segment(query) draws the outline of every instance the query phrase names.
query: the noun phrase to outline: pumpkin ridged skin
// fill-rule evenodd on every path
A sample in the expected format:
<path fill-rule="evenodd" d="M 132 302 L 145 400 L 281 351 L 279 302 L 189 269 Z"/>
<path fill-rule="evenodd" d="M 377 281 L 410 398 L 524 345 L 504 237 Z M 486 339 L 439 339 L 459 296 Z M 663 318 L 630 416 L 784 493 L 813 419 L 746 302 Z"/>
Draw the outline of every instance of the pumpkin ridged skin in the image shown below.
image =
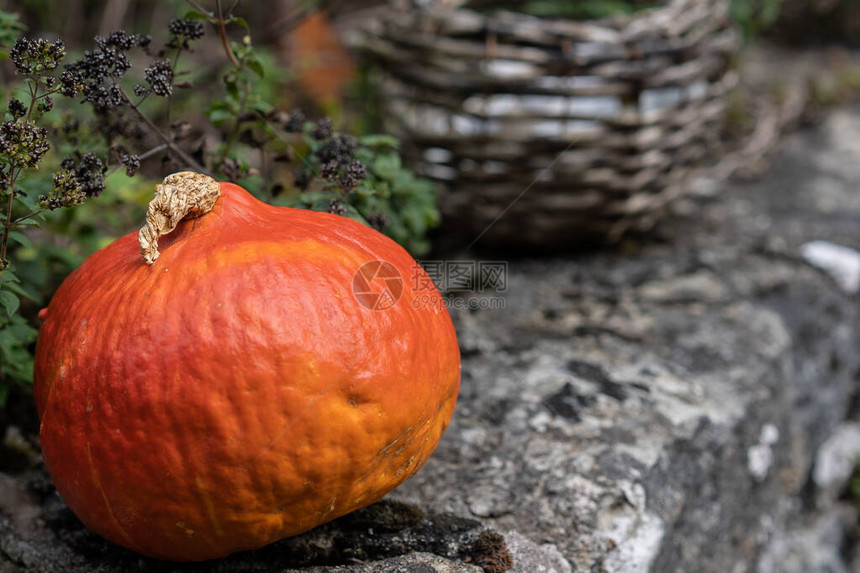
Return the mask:
<path fill-rule="evenodd" d="M 59 288 L 44 315 L 37 345 L 34 389 L 46 465 L 62 498 L 87 527 L 114 542 L 148 556 L 179 561 L 205 560 L 260 546 L 302 532 L 378 500 L 420 468 L 435 447 L 453 412 L 460 381 L 460 359 L 454 328 L 444 307 L 417 303 L 429 293 L 412 282 L 418 268 L 412 257 L 390 239 L 356 222 L 339 216 L 265 205 L 234 184 L 221 183 L 221 196 L 211 213 L 186 221 L 160 240 L 161 256 L 153 266 L 142 262 L 136 234 L 127 235 L 88 258 Z M 359 267 L 375 259 L 391 263 L 403 277 L 403 296 L 389 309 L 372 311 L 359 303 L 353 293 L 353 278 Z"/>

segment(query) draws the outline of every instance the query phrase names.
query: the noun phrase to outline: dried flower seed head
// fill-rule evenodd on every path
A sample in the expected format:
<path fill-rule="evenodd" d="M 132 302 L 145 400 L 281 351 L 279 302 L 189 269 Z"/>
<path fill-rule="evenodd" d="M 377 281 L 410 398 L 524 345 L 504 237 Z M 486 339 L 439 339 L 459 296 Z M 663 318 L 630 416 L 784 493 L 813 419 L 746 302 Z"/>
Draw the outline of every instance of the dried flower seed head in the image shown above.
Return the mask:
<path fill-rule="evenodd" d="M 15 98 L 11 98 L 9 102 L 8 107 L 9 112 L 14 120 L 22 117 L 26 114 L 27 110 L 25 105 L 19 100 Z"/>
<path fill-rule="evenodd" d="M 10 167 L 0 164 L 0 190 L 8 190 L 11 185 L 10 171 Z"/>
<path fill-rule="evenodd" d="M 79 72 L 71 70 L 66 70 L 60 75 L 61 92 L 63 96 L 73 98 L 84 89 L 84 78 Z"/>
<path fill-rule="evenodd" d="M 149 67 L 145 69 L 145 78 L 154 93 L 159 96 L 166 97 L 172 94 L 173 87 L 172 83 L 174 75 L 171 63 L 167 60 L 157 60 Z"/>
<path fill-rule="evenodd" d="M 294 186 L 298 189 L 302 191 L 307 190 L 313 178 L 312 174 L 309 170 L 301 169 L 296 169 L 293 173 Z"/>
<path fill-rule="evenodd" d="M 73 174 L 77 185 L 87 198 L 100 195 L 105 188 L 105 174 L 108 168 L 103 161 L 94 153 L 90 152 L 83 156 L 78 155 L 77 159 L 73 157 L 66 156 L 61 163 L 62 169 Z"/>
<path fill-rule="evenodd" d="M 138 44 L 137 36 L 128 34 L 123 30 L 112 32 L 105 43 L 109 47 L 114 48 L 120 51 L 129 51 Z"/>
<path fill-rule="evenodd" d="M 40 100 L 37 104 L 37 110 L 40 115 L 49 112 L 53 107 L 53 100 L 50 96 L 46 96 Z"/>
<path fill-rule="evenodd" d="M 108 168 L 95 153 L 91 152 L 83 156 L 75 171 L 75 177 L 79 184 L 81 189 L 87 197 L 99 196 L 105 188 L 105 174 Z"/>
<path fill-rule="evenodd" d="M 131 67 L 131 62 L 126 53 L 137 45 L 142 45 L 147 42 L 144 37 L 127 33 L 123 31 L 116 31 L 107 38 L 99 36 L 95 38 L 97 49 L 85 52 L 83 58 L 66 66 L 66 71 L 60 76 L 61 91 L 65 96 L 74 97 L 78 92 L 83 92 L 85 101 L 91 103 L 97 112 L 101 113 L 121 106 L 127 103 L 115 81 L 122 78 Z"/>
<path fill-rule="evenodd" d="M 357 147 L 356 141 L 353 137 L 341 134 L 334 134 L 314 153 L 322 164 L 331 163 L 337 164 L 338 168 L 346 167 L 350 162 L 354 160 Z"/>
<path fill-rule="evenodd" d="M 61 40 L 52 43 L 42 38 L 31 40 L 21 37 L 16 42 L 9 54 L 10 59 L 13 63 L 18 73 L 23 75 L 44 74 L 55 69 L 65 56 L 65 47 Z"/>
<path fill-rule="evenodd" d="M 31 168 L 36 166 L 43 156 L 50 148 L 48 141 L 47 130 L 30 123 L 23 123 L 12 121 L 8 121 L 0 124 L 0 153 L 8 158 L 8 163 L 17 167 L 24 167 Z"/>
<path fill-rule="evenodd" d="M 343 216 L 347 214 L 348 210 L 347 206 L 339 199 L 332 199 L 329 205 L 328 212 L 331 213 Z"/>
<path fill-rule="evenodd" d="M 228 156 L 219 167 L 219 171 L 229 180 L 233 181 L 239 179 L 244 171 L 243 166 L 237 159 Z"/>
<path fill-rule="evenodd" d="M 331 182 L 336 182 L 338 178 L 339 172 L 339 165 L 335 161 L 332 161 L 321 164 L 320 173 L 323 178 Z"/>
<path fill-rule="evenodd" d="M 122 156 L 121 160 L 122 164 L 126 167 L 126 172 L 127 176 L 131 177 L 137 172 L 140 167 L 140 158 L 136 155 L 126 155 L 128 154 Z"/>
<path fill-rule="evenodd" d="M 317 141 L 323 141 L 331 137 L 333 133 L 333 124 L 331 118 L 324 118 L 317 121 L 316 125 L 311 134 L 312 137 Z"/>
<path fill-rule="evenodd" d="M 100 113 L 119 107 L 125 103 L 121 91 L 117 85 L 113 84 L 94 83 L 90 83 L 85 86 L 83 91 L 84 99 L 93 105 L 93 108 Z"/>
<path fill-rule="evenodd" d="M 181 48 L 189 48 L 189 41 L 198 40 L 204 36 L 204 28 L 201 22 L 191 19 L 179 18 L 172 20 L 169 24 L 168 29 L 171 35 L 171 39 L 168 43 L 168 47 Z"/>
<path fill-rule="evenodd" d="M 339 182 L 346 192 L 352 191 L 365 177 L 367 175 L 367 171 L 364 165 L 356 159 L 354 159 L 348 163 L 339 179 Z"/>
<path fill-rule="evenodd" d="M 295 109 L 290 114 L 283 126 L 284 130 L 288 133 L 301 133 L 307 120 L 305 115 L 300 109 Z"/>
<path fill-rule="evenodd" d="M 53 191 L 48 195 L 41 195 L 39 199 L 41 207 L 46 209 L 53 210 L 58 208 L 79 205 L 85 202 L 87 196 L 80 186 L 74 173 L 68 170 L 64 170 L 54 174 L 53 179 Z"/>
<path fill-rule="evenodd" d="M 369 226 L 374 229 L 381 232 L 388 226 L 389 222 L 388 218 L 385 214 L 381 213 L 370 213 L 365 218 Z"/>

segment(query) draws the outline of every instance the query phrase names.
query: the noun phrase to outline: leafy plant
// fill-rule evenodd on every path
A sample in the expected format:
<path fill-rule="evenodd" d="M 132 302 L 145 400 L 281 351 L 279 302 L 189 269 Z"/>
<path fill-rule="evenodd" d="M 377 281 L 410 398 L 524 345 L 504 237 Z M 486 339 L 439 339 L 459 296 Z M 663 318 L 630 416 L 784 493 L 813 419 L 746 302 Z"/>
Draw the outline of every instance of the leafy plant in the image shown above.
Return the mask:
<path fill-rule="evenodd" d="M 18 14 L 4 12 L 0 11 L 0 58 L 4 59 L 8 59 L 9 55 L 8 48 L 12 46 L 20 34 L 25 30 L 25 26 L 20 22 Z"/>
<path fill-rule="evenodd" d="M 418 178 L 401 165 L 396 140 L 383 136 L 355 138 L 335 130 L 330 120 L 308 121 L 300 111 L 287 113 L 276 107 L 284 76 L 267 53 L 253 45 L 247 23 L 215 0 L 212 11 L 192 1 L 192 10 L 170 22 L 166 41 L 157 48 L 150 36 L 119 31 L 96 39 L 94 48 L 68 62 L 62 40 L 15 38 L 21 28 L 15 16 L 0 12 L 0 55 L 5 41 L 15 44 L 7 51 L 23 84 L 14 93 L 0 127 L 0 407 L 12 385 L 25 385 L 31 380 L 35 314 L 61 278 L 88 254 L 130 228 L 129 217 L 117 216 L 121 211 L 138 213 L 152 185 L 134 174 L 143 169 L 153 174 L 190 169 L 239 183 L 263 199 L 351 216 L 388 234 L 418 255 L 427 250 L 426 231 L 438 222 L 433 185 Z M 205 35 L 207 25 L 214 29 L 224 56 L 221 69 L 195 67 L 187 56 Z M 114 179 L 111 196 L 95 210 L 84 204 L 106 190 L 108 177 L 133 177 L 131 186 Z M 228 33 L 230 27 L 242 30 L 242 40 L 233 41 Z M 134 190 L 122 196 L 120 189 Z"/>
<path fill-rule="evenodd" d="M 403 165 L 398 151 L 399 142 L 391 136 L 369 135 L 357 139 L 335 132 L 327 121 L 316 123 L 307 122 L 300 128 L 309 151 L 295 177 L 296 187 L 304 191 L 290 194 L 276 201 L 278 204 L 333 212 L 353 218 L 384 232 L 416 255 L 424 254 L 431 248 L 425 234 L 439 223 L 439 213 L 436 207 L 435 186 L 428 180 L 417 177 Z M 321 174 L 320 180 L 314 185 L 313 176 Z"/>
<path fill-rule="evenodd" d="M 733 19 L 738 25 L 747 39 L 753 38 L 775 23 L 780 14 L 784 0 L 731 0 L 730 10 Z"/>

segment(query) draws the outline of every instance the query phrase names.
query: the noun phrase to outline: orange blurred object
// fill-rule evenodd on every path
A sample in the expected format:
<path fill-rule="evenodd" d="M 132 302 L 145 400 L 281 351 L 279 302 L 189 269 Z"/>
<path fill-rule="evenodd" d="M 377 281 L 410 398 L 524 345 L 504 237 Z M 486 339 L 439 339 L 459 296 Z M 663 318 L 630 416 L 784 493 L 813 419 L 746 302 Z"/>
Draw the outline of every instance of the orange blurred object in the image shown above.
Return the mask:
<path fill-rule="evenodd" d="M 325 105 L 338 101 L 343 95 L 346 88 L 356 75 L 356 66 L 350 54 L 344 46 L 335 27 L 323 12 L 315 11 L 306 18 L 291 32 L 289 40 L 289 50 L 292 61 L 292 68 L 303 91 L 318 104 Z"/>

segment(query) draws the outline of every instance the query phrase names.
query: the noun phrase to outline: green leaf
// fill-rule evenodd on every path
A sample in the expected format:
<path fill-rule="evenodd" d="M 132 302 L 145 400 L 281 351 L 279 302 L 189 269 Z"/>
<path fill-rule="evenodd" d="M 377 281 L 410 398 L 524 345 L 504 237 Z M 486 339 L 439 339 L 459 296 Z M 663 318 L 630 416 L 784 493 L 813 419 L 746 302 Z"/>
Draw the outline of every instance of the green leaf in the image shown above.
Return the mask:
<path fill-rule="evenodd" d="M 246 61 L 248 67 L 253 71 L 261 78 L 265 78 L 265 71 L 262 65 L 256 58 L 251 58 Z"/>
<path fill-rule="evenodd" d="M 30 211 L 35 211 L 39 209 L 39 204 L 36 198 L 26 194 L 18 194 L 15 198 L 17 202 L 24 206 L 24 207 Z"/>
<path fill-rule="evenodd" d="M 239 88 L 234 78 L 225 78 L 225 85 L 227 92 L 231 98 L 236 101 L 240 101 L 240 95 Z"/>
<path fill-rule="evenodd" d="M 0 394 L 5 394 L 12 385 L 22 385 L 32 383 L 33 364 L 33 356 L 30 350 L 30 346 L 37 336 L 37 331 L 33 328 L 18 314 L 5 320 L 0 314 L 0 363 L 3 369 L 4 378 L 0 383 Z"/>
<path fill-rule="evenodd" d="M 233 117 L 233 113 L 228 110 L 222 109 L 211 109 L 208 113 L 208 117 L 210 121 L 217 126 L 221 123 L 230 119 Z"/>
<path fill-rule="evenodd" d="M 247 30 L 249 29 L 249 26 L 247 22 L 244 18 L 234 16 L 229 20 L 235 23 L 241 27 Z"/>
<path fill-rule="evenodd" d="M 17 225 L 24 226 L 29 226 L 40 227 L 41 222 L 32 217 L 23 219 L 17 222 Z"/>
<path fill-rule="evenodd" d="M 376 175 L 385 179 L 393 179 L 397 172 L 401 167 L 401 161 L 399 156 L 395 153 L 386 153 L 378 156 L 376 160 L 373 164 L 373 170 Z"/>
<path fill-rule="evenodd" d="M 274 108 L 270 103 L 261 100 L 257 100 L 250 102 L 250 107 L 257 113 L 262 116 L 264 116 Z"/>
<path fill-rule="evenodd" d="M 20 232 L 13 231 L 9 233 L 9 239 L 13 240 L 23 246 L 27 248 L 32 248 L 33 244 L 29 237 Z"/>
<path fill-rule="evenodd" d="M 8 290 L 2 290 L 0 293 L 0 304 L 6 311 L 7 315 L 11 317 L 18 310 L 20 303 L 18 296 Z"/>
<path fill-rule="evenodd" d="M 208 20 L 215 17 L 211 14 L 207 14 L 196 10 L 190 10 L 186 11 L 183 17 L 186 19 L 201 20 Z"/>
<path fill-rule="evenodd" d="M 7 283 L 16 283 L 20 282 L 17 276 L 11 270 L 7 269 L 0 275 L 0 285 Z"/>
<path fill-rule="evenodd" d="M 24 298 L 32 302 L 36 303 L 40 302 L 37 296 L 27 291 L 23 288 L 17 283 L 7 283 L 5 287 L 6 289 L 16 295 L 20 298 Z"/>
<path fill-rule="evenodd" d="M 373 134 L 369 135 L 366 135 L 359 138 L 358 143 L 363 146 L 374 148 L 386 148 L 397 149 L 400 144 L 399 140 L 393 136 L 385 134 Z"/>

